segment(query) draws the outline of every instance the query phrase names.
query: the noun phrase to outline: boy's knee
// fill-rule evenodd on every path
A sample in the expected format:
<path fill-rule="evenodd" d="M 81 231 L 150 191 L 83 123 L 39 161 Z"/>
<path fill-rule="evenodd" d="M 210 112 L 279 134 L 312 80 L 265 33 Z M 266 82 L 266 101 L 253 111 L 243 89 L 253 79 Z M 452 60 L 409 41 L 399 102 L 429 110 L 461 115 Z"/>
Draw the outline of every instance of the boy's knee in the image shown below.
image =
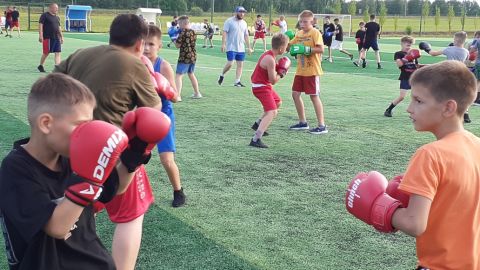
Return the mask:
<path fill-rule="evenodd" d="M 277 107 L 277 109 L 281 107 L 280 106 L 282 105 L 282 102 L 280 101 L 276 103 Z"/>

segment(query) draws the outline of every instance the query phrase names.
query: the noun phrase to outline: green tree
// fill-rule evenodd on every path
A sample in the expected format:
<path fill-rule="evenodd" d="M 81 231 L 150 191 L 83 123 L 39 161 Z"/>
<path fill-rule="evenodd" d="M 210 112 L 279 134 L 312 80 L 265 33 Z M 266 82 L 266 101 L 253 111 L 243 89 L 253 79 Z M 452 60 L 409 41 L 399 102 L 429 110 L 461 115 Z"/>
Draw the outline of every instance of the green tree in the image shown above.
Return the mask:
<path fill-rule="evenodd" d="M 348 5 L 348 10 L 349 14 L 353 17 L 352 18 L 356 15 L 357 10 L 356 1 L 350 1 L 350 3 Z"/>
<path fill-rule="evenodd" d="M 379 20 L 379 24 L 383 27 L 387 19 L 387 14 L 388 12 L 385 1 L 383 1 L 380 3 Z"/>
<path fill-rule="evenodd" d="M 465 18 L 466 14 L 465 5 L 463 5 L 461 11 L 461 15 L 460 13 L 461 19 L 462 31 L 464 30 L 465 22 Z"/>
<path fill-rule="evenodd" d="M 363 14 L 363 18 L 364 22 L 368 22 L 369 20 L 369 6 L 367 5 L 364 10 Z"/>
<path fill-rule="evenodd" d="M 425 32 L 426 28 L 426 22 L 428 17 L 430 13 L 430 2 L 428 0 L 424 0 L 422 7 L 423 25 L 423 29 Z"/>
<path fill-rule="evenodd" d="M 436 32 L 438 32 L 438 27 L 440 23 L 440 19 L 441 11 L 439 6 L 437 5 L 435 8 L 435 19 L 434 23 L 435 23 Z"/>
<path fill-rule="evenodd" d="M 455 15 L 455 13 L 453 5 L 449 4 L 448 7 L 447 20 L 448 18 L 448 25 L 449 33 L 451 33 L 451 29 L 452 21 Z"/>
<path fill-rule="evenodd" d="M 396 32 L 398 28 L 398 19 L 399 19 L 398 15 L 394 17 L 394 32 Z"/>
<path fill-rule="evenodd" d="M 333 7 L 334 13 L 337 14 L 341 14 L 342 5 L 342 1 L 340 0 L 335 0 Z"/>

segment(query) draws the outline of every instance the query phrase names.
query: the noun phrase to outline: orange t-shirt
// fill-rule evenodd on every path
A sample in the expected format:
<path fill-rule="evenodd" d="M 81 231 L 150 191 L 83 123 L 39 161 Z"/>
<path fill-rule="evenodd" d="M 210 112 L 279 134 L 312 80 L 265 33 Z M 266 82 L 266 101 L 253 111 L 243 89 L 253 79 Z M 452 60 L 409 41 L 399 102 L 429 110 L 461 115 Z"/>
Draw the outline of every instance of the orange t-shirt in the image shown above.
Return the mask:
<path fill-rule="evenodd" d="M 321 54 L 313 53 L 309 56 L 303 55 L 297 55 L 297 69 L 295 75 L 302 76 L 318 76 L 324 74 L 321 65 Z M 307 32 L 301 30 L 296 33 L 295 38 L 290 41 L 290 45 L 297 44 L 302 44 L 309 47 L 313 48 L 318 45 L 324 45 L 322 37 L 320 33 L 317 29 L 313 28 Z"/>
<path fill-rule="evenodd" d="M 446 269 L 480 270 L 480 139 L 468 131 L 460 131 L 452 133 L 437 141 L 428 144 L 418 149 L 412 158 L 399 188 L 411 194 L 415 194 L 429 198 L 432 202 L 427 225 L 425 232 L 416 238 L 417 254 L 419 265 L 437 270 Z"/>

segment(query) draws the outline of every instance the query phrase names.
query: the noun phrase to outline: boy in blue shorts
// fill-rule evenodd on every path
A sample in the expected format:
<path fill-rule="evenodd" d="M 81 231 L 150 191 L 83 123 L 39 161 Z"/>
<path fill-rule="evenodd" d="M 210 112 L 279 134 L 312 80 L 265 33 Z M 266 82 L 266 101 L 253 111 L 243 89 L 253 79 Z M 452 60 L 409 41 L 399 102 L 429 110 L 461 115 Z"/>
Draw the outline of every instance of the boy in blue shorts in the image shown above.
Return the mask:
<path fill-rule="evenodd" d="M 410 48 L 415 41 L 413 37 L 407 36 L 401 37 L 401 51 L 396 52 L 394 55 L 394 59 L 397 65 L 400 70 L 400 74 L 399 78 L 400 82 L 400 93 L 398 97 L 392 101 L 390 105 L 383 114 L 387 117 L 392 117 L 392 111 L 394 107 L 404 100 L 407 93 L 411 88 L 409 81 L 411 75 L 418 67 L 418 59 L 420 56 L 419 50 Z"/>
<path fill-rule="evenodd" d="M 167 115 L 171 120 L 170 130 L 166 137 L 156 145 L 159 153 L 161 162 L 167 174 L 173 189 L 173 196 L 172 207 L 178 207 L 185 205 L 186 197 L 181 186 L 179 170 L 174 158 L 174 154 L 176 150 L 175 139 L 175 117 L 172 102 L 176 102 L 178 99 L 167 100 L 164 96 L 160 95 L 162 102 L 162 107 L 161 111 Z M 153 63 L 154 71 L 163 75 L 169 82 L 172 87 L 175 88 L 175 79 L 173 70 L 170 63 L 158 56 L 158 52 L 162 45 L 161 36 L 162 35 L 161 31 L 157 26 L 149 25 L 149 34 L 145 41 L 144 51 L 144 55 Z"/>
<path fill-rule="evenodd" d="M 197 99 L 202 98 L 199 88 L 197 79 L 194 73 L 195 68 L 196 56 L 197 58 L 195 44 L 196 46 L 196 35 L 194 30 L 190 29 L 189 17 L 185 15 L 178 17 L 178 23 L 181 30 L 178 38 L 175 43 L 176 47 L 180 49 L 179 52 L 179 56 L 177 64 L 175 82 L 177 87 L 178 95 L 178 101 L 181 101 L 182 82 L 182 78 L 185 73 L 187 73 L 192 85 L 194 93 L 190 98 Z"/>

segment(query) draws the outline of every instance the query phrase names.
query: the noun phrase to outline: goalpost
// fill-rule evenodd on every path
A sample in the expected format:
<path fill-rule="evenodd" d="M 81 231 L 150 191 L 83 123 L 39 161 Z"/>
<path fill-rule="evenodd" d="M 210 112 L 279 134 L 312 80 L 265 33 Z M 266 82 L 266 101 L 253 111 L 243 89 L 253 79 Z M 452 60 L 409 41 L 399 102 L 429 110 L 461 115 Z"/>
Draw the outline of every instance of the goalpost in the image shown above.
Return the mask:
<path fill-rule="evenodd" d="M 317 18 L 319 26 L 323 26 L 323 19 L 327 16 L 329 16 L 332 23 L 335 18 L 338 18 L 339 20 L 340 25 L 342 25 L 344 34 L 344 36 L 349 37 L 351 37 L 352 29 L 352 19 L 351 15 L 343 14 L 314 14 L 314 17 Z"/>

